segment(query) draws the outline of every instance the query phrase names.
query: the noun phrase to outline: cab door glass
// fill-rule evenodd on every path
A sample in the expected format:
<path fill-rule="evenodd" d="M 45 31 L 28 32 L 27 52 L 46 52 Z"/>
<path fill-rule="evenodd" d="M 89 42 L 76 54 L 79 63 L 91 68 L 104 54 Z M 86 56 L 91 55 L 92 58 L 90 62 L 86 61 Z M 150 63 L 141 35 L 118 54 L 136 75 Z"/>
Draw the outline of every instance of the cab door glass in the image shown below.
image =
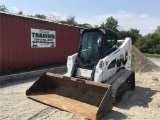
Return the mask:
<path fill-rule="evenodd" d="M 106 36 L 106 39 L 104 41 L 104 55 L 107 56 L 108 55 L 116 49 L 116 41 L 115 37 L 111 36 L 107 35 L 109 36 Z"/>

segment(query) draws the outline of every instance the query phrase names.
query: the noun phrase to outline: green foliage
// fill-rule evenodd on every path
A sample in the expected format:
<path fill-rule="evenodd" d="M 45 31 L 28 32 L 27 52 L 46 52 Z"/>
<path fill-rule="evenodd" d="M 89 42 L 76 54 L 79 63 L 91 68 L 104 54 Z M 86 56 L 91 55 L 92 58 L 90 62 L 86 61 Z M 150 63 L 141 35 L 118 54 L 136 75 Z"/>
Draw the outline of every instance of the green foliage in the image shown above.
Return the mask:
<path fill-rule="evenodd" d="M 59 23 L 66 24 L 67 24 L 67 21 L 59 21 Z"/>
<path fill-rule="evenodd" d="M 140 34 L 139 35 L 139 30 L 135 29 L 130 29 L 128 32 L 128 37 L 131 37 L 132 39 L 132 43 L 135 44 L 136 40 L 139 38 Z"/>
<path fill-rule="evenodd" d="M 104 27 L 105 27 L 112 30 L 116 32 L 119 31 L 115 28 L 118 26 L 118 21 L 111 16 L 112 17 L 109 17 L 107 18 L 105 24 L 103 21 L 102 24 L 99 26 Z"/>
<path fill-rule="evenodd" d="M 160 43 L 156 45 L 156 50 L 157 54 L 160 54 Z"/>
<path fill-rule="evenodd" d="M 143 53 L 146 57 L 154 58 L 152 57 L 156 58 L 160 58 L 160 55 L 159 54 L 155 54 Z"/>
<path fill-rule="evenodd" d="M 158 26 L 155 32 L 151 34 L 151 33 L 143 37 L 140 37 L 137 41 L 135 45 L 136 45 L 139 50 L 145 53 L 158 54 L 160 54 L 160 35 L 158 31 L 159 29 L 159 28 Z"/>
<path fill-rule="evenodd" d="M 75 19 L 76 17 L 71 15 L 71 16 L 68 17 L 66 21 L 68 23 L 66 24 L 73 25 L 77 25 L 77 23 Z"/>
<path fill-rule="evenodd" d="M 36 14 L 34 17 L 42 19 L 46 19 L 46 16 L 42 14 Z"/>
<path fill-rule="evenodd" d="M 124 38 L 128 37 L 129 32 L 124 30 L 119 31 L 117 32 L 118 38 L 119 39 L 126 39 Z"/>
<path fill-rule="evenodd" d="M 23 12 L 21 11 L 18 12 L 19 15 L 23 15 Z"/>
<path fill-rule="evenodd" d="M 139 39 L 140 35 L 141 36 L 139 32 L 139 30 L 135 29 L 131 29 L 127 31 L 124 30 L 120 31 L 117 32 L 118 36 L 119 39 L 123 39 L 127 37 L 130 37 L 132 40 L 132 44 L 135 44 L 137 39 Z"/>
<path fill-rule="evenodd" d="M 98 28 L 100 26 L 98 25 L 94 25 L 94 28 Z"/>
<path fill-rule="evenodd" d="M 92 28 L 92 25 L 87 23 L 82 24 L 78 24 L 76 21 L 76 17 L 71 15 L 72 16 L 70 16 L 65 20 L 67 21 L 58 21 L 63 24 L 67 24 L 80 27 L 81 28 Z"/>
<path fill-rule="evenodd" d="M 155 32 L 159 35 L 160 35 L 160 26 L 157 26 L 157 28 Z"/>
<path fill-rule="evenodd" d="M 123 30 L 119 31 L 118 30 L 116 27 L 118 26 L 118 20 L 117 20 L 111 16 L 112 17 L 108 17 L 106 20 L 106 22 L 101 22 L 103 23 L 99 26 L 104 27 L 105 27 L 110 29 L 117 33 L 118 37 L 118 39 L 123 39 L 127 37 L 131 37 L 132 39 L 132 43 L 135 44 L 137 39 L 141 36 L 138 29 L 133 29 L 133 28 L 127 31 Z"/>
<path fill-rule="evenodd" d="M 81 28 L 92 28 L 92 25 L 87 23 L 83 23 L 85 24 L 77 24 L 77 26 L 79 26 Z"/>
<path fill-rule="evenodd" d="M 4 6 L 6 5 L 1 5 L 0 7 L 0 11 L 7 12 L 8 12 L 8 9 Z"/>

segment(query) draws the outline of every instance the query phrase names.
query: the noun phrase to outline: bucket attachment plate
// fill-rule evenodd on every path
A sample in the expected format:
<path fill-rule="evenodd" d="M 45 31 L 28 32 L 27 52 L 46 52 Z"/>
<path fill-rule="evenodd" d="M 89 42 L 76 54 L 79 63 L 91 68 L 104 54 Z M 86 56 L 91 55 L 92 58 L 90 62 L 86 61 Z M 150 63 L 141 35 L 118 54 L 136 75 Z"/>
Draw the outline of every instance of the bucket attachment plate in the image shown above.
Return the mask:
<path fill-rule="evenodd" d="M 97 83 L 91 81 L 87 81 L 83 79 L 79 79 L 60 75 L 51 73 L 45 73 L 40 76 L 40 78 L 26 91 L 26 95 L 30 98 L 37 101 L 66 111 L 73 112 L 73 113 L 81 115 L 89 119 L 96 120 L 100 119 L 101 117 L 111 110 L 113 106 L 111 86 L 107 84 Z"/>

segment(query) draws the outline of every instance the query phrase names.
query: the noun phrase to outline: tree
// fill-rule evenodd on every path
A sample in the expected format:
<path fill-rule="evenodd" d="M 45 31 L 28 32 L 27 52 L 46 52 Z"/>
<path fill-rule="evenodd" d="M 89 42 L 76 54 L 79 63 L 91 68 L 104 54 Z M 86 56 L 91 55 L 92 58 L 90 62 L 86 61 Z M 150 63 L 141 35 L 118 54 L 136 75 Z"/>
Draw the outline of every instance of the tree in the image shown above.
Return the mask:
<path fill-rule="evenodd" d="M 156 53 L 159 54 L 160 54 L 160 42 L 158 45 L 157 43 L 156 49 Z"/>
<path fill-rule="evenodd" d="M 107 18 L 105 24 L 104 22 L 99 26 L 104 27 L 105 27 L 112 30 L 116 32 L 118 32 L 117 28 L 116 28 L 118 25 L 118 21 L 111 16 L 112 17 L 109 17 Z"/>
<path fill-rule="evenodd" d="M 157 31 L 154 32 L 156 33 L 151 33 L 145 36 L 138 37 L 140 38 L 136 41 L 135 45 L 136 45 L 138 49 L 140 49 L 141 52 L 155 54 L 160 54 L 160 33 L 159 35 Z"/>
<path fill-rule="evenodd" d="M 151 40 L 150 42 L 150 38 L 148 36 L 144 36 L 144 38 L 142 35 L 141 38 L 140 36 L 138 40 L 137 40 L 135 44 L 138 49 L 142 52 L 145 53 L 149 53 L 150 45 L 149 47 Z"/>
<path fill-rule="evenodd" d="M 46 19 L 46 16 L 42 14 L 36 14 L 34 17 L 42 19 Z"/>
<path fill-rule="evenodd" d="M 85 23 L 83 24 L 84 28 L 92 28 L 92 25 L 87 23 Z"/>
<path fill-rule="evenodd" d="M 99 26 L 102 27 L 106 27 L 104 22 L 101 22 L 103 23 Z"/>
<path fill-rule="evenodd" d="M 132 42 L 134 45 L 136 41 L 139 37 L 140 36 L 139 31 L 138 29 L 133 29 L 133 28 L 129 30 L 128 33 L 128 37 L 131 37 L 132 41 Z"/>
<path fill-rule="evenodd" d="M 67 24 L 67 21 L 65 21 L 61 20 L 62 21 L 58 21 L 60 22 L 58 23 Z"/>
<path fill-rule="evenodd" d="M 21 11 L 18 12 L 19 15 L 23 15 L 23 12 Z"/>
<path fill-rule="evenodd" d="M 122 30 L 117 32 L 118 38 L 119 39 L 126 39 L 124 38 L 128 37 L 129 31 Z"/>
<path fill-rule="evenodd" d="M 83 23 L 85 24 L 78 24 L 76 25 L 82 28 L 92 28 L 92 25 L 87 23 Z"/>
<path fill-rule="evenodd" d="M 98 28 L 100 26 L 98 25 L 94 25 L 94 28 Z"/>
<path fill-rule="evenodd" d="M 7 12 L 8 12 L 8 9 L 3 5 L 0 6 L 0 11 Z"/>
<path fill-rule="evenodd" d="M 159 36 L 160 34 L 160 26 L 157 26 L 156 30 L 155 31 Z"/>
<path fill-rule="evenodd" d="M 66 21 L 68 23 L 66 24 L 73 25 L 75 25 L 73 26 L 77 25 L 77 23 L 75 19 L 75 16 L 69 16 Z"/>
<path fill-rule="evenodd" d="M 140 38 L 138 37 L 142 36 L 139 34 L 139 30 L 137 29 L 132 29 L 134 28 L 131 29 L 127 31 L 123 30 L 117 32 L 118 36 L 118 39 L 123 39 L 127 37 L 131 37 L 132 41 L 132 44 L 135 44 L 136 40 Z"/>

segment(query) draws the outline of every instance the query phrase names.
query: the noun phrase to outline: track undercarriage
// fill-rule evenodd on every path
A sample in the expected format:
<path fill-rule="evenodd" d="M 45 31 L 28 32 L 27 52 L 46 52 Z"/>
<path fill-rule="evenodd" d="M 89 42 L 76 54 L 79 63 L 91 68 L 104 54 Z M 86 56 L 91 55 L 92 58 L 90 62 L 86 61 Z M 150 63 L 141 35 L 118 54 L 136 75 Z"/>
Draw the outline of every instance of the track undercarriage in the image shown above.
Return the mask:
<path fill-rule="evenodd" d="M 109 84 L 112 86 L 112 91 L 113 103 L 115 104 L 119 101 L 121 96 L 124 92 L 128 90 L 132 90 L 133 91 L 135 87 L 135 75 L 134 71 L 131 70 L 121 69 L 116 73 L 104 83 Z"/>

